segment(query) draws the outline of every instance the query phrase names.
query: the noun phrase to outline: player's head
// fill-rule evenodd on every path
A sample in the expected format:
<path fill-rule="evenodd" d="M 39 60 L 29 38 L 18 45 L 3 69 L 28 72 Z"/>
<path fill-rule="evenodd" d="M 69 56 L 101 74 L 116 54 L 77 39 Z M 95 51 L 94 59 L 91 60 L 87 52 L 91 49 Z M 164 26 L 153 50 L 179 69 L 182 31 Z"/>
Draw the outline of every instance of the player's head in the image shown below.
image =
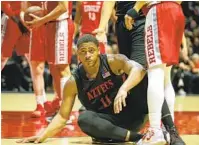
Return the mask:
<path fill-rule="evenodd" d="M 99 51 L 99 43 L 97 39 L 96 40 L 95 36 L 88 34 L 83 35 L 78 41 L 77 44 L 77 53 L 79 58 L 83 65 L 94 66 L 98 60 L 100 52 Z"/>

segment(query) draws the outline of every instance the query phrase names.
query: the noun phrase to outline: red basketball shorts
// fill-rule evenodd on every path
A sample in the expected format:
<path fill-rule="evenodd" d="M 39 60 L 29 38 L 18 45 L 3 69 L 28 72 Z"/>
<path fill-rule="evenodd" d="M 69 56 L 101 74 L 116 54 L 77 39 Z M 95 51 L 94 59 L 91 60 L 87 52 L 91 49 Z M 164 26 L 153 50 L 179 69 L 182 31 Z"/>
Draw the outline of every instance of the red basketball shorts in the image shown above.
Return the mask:
<path fill-rule="evenodd" d="M 4 14 L 3 13 L 1 20 L 1 42 L 2 50 L 1 48 L 2 56 L 5 57 L 10 57 L 12 56 L 12 52 L 15 47 L 15 49 L 18 55 L 22 55 L 26 53 L 28 53 L 28 42 L 29 40 L 27 36 L 22 36 L 22 35 L 16 23 L 15 23 Z"/>
<path fill-rule="evenodd" d="M 45 48 L 47 60 L 49 63 L 56 64 L 70 64 L 72 53 L 72 46 L 74 31 L 74 24 L 72 20 L 71 19 L 68 19 L 59 21 L 53 22 L 51 22 L 46 25 L 46 50 Z"/>
<path fill-rule="evenodd" d="M 165 63 L 165 64 L 170 65 L 177 64 L 179 59 L 179 52 L 185 25 L 185 19 L 180 5 L 174 2 L 162 2 L 160 3 L 152 6 L 148 12 L 146 17 L 145 32 L 145 46 L 146 56 L 149 68 L 154 66 L 157 65 Z"/>

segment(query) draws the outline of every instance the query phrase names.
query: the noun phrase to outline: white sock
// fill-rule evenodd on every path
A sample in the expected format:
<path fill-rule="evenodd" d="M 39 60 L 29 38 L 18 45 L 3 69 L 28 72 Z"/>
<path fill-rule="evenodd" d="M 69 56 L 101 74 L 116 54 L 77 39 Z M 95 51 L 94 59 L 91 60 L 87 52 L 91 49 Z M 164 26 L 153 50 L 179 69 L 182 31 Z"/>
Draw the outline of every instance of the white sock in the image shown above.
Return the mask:
<path fill-rule="evenodd" d="M 45 90 L 43 92 L 43 97 L 42 95 L 43 101 L 44 104 L 47 100 Z"/>
<path fill-rule="evenodd" d="M 61 98 L 63 98 L 63 92 L 64 86 L 67 81 L 70 77 L 71 76 L 66 76 L 68 77 L 62 77 L 60 82 L 61 84 L 60 83 L 61 89 Z"/>
<path fill-rule="evenodd" d="M 39 104 L 43 105 L 43 96 L 42 95 L 40 96 L 39 94 L 37 97 L 36 95 L 36 100 L 37 104 Z"/>
<path fill-rule="evenodd" d="M 164 70 L 161 68 L 153 68 L 148 70 L 148 86 L 147 97 L 148 101 L 149 117 L 150 127 L 159 128 L 160 128 L 161 124 L 161 115 L 162 107 L 164 99 Z"/>
<path fill-rule="evenodd" d="M 175 98 L 175 92 L 171 82 L 169 82 L 165 87 L 165 98 L 167 102 L 169 109 L 170 110 L 173 121 L 174 121 L 174 112 Z"/>

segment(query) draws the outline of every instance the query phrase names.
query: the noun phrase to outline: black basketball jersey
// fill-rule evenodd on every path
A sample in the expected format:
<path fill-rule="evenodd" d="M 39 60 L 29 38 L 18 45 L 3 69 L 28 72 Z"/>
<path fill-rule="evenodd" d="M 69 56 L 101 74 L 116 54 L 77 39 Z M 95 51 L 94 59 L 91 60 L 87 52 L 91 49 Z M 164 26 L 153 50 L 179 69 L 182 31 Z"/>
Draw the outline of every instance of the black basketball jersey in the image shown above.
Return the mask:
<path fill-rule="evenodd" d="M 96 112 L 110 114 L 114 114 L 113 107 L 114 100 L 116 96 L 119 89 L 125 80 L 126 80 L 127 76 L 126 74 L 117 75 L 112 72 L 109 66 L 107 59 L 107 55 L 100 55 L 100 67 L 97 75 L 95 79 L 89 79 L 86 77 L 86 73 L 84 69 L 82 64 L 80 64 L 73 74 L 74 77 L 77 85 L 78 93 L 78 97 L 81 103 L 85 106 L 87 110 L 91 110 Z M 144 79 L 135 87 L 128 93 L 128 96 L 126 100 L 127 105 L 120 114 L 120 115 L 128 117 L 131 113 L 133 117 L 137 114 L 143 113 L 147 113 L 147 85 L 148 83 L 147 74 Z"/>
<path fill-rule="evenodd" d="M 137 1 L 117 1 L 115 7 L 116 11 L 116 15 L 119 16 L 124 16 L 129 9 L 133 8 L 136 2 Z M 144 17 L 144 13 L 143 15 L 142 11 L 139 12 L 139 17 L 135 18 L 138 19 Z"/>
<path fill-rule="evenodd" d="M 125 74 L 119 75 L 115 75 L 111 70 L 108 64 L 106 55 L 100 55 L 100 65 L 98 73 L 95 79 L 89 79 L 86 77 L 86 73 L 84 69 L 82 64 L 80 64 L 74 74 L 78 90 L 78 95 L 79 99 L 84 106 L 89 110 L 91 110 L 103 113 L 113 113 L 113 102 L 120 87 L 123 83 L 125 79 L 126 75 Z"/>

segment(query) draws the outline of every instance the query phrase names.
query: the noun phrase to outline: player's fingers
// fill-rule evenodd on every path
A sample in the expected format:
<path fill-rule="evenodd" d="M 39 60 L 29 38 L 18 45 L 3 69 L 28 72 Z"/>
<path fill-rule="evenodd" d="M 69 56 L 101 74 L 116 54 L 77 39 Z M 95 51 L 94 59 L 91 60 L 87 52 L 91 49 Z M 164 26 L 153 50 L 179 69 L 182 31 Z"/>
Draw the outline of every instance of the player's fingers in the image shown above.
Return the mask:
<path fill-rule="evenodd" d="M 34 143 L 36 144 L 40 143 L 40 139 L 37 139 L 37 141 L 36 139 Z"/>
<path fill-rule="evenodd" d="M 16 143 L 20 143 L 23 142 L 24 139 L 19 139 L 21 140 L 17 140 Z"/>
<path fill-rule="evenodd" d="M 30 13 L 29 16 L 34 17 L 32 18 L 38 19 L 39 17 L 35 15 Z"/>
<path fill-rule="evenodd" d="M 21 143 L 28 143 L 29 141 L 27 138 L 25 139 L 23 139 Z"/>
<path fill-rule="evenodd" d="M 33 21 L 25 21 L 25 22 L 28 27 L 33 24 Z"/>
<path fill-rule="evenodd" d="M 119 110 L 118 109 L 119 113 L 118 111 L 119 114 L 121 110 L 122 112 L 122 97 L 121 95 L 118 102 L 118 106 Z"/>
<path fill-rule="evenodd" d="M 126 99 L 123 95 L 122 99 L 122 103 L 125 108 L 126 106 Z"/>
<path fill-rule="evenodd" d="M 114 112 L 116 115 L 117 111 L 117 99 L 115 99 L 114 104 Z"/>
<path fill-rule="evenodd" d="M 130 30 L 131 26 L 130 19 L 128 15 L 125 15 L 125 25 L 128 30 Z"/>
<path fill-rule="evenodd" d="M 127 26 L 128 24 L 128 30 L 131 30 L 132 28 L 132 23 L 131 19 L 128 19 L 127 24 L 128 22 Z"/>
<path fill-rule="evenodd" d="M 126 17 L 125 18 L 125 26 L 128 30 L 128 21 Z"/>
<path fill-rule="evenodd" d="M 114 113 L 117 114 L 118 112 L 118 99 L 116 98 L 114 102 Z"/>

